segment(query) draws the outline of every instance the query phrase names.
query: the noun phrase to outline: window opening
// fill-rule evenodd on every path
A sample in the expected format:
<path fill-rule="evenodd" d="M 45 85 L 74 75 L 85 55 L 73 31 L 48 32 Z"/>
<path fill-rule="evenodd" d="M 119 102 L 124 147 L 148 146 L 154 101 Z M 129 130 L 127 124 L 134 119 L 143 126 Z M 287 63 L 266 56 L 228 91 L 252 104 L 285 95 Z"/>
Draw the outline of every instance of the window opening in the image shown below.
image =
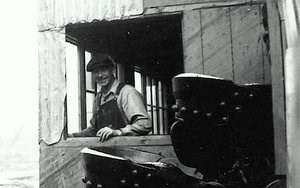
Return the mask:
<path fill-rule="evenodd" d="M 67 91 L 67 102 L 68 108 L 67 106 L 68 128 L 68 133 L 76 132 L 80 130 L 80 126 L 79 113 L 80 108 L 78 104 L 79 94 L 79 87 L 78 83 L 79 77 L 78 56 L 77 51 L 77 46 L 70 43 L 66 43 L 66 69 Z"/>
<path fill-rule="evenodd" d="M 166 84 L 162 81 L 140 72 L 136 71 L 134 71 L 134 75 L 135 87 L 143 96 L 147 111 L 152 121 L 152 130 L 150 134 L 160 135 L 167 134 L 168 134 L 168 129 L 166 125 L 168 124 L 168 115 L 166 114 L 170 113 L 166 99 L 167 98 L 166 93 L 162 88 L 166 88 Z M 144 80 L 146 80 L 146 84 L 145 85 Z"/>
<path fill-rule="evenodd" d="M 174 104 L 171 85 L 171 78 L 177 74 L 182 72 L 183 62 L 181 31 L 181 15 L 170 15 L 168 16 L 158 16 L 151 18 L 142 18 L 125 20 L 105 21 L 89 23 L 75 24 L 71 24 L 66 27 L 66 33 L 67 89 L 68 133 L 77 132 L 89 126 L 92 115 L 93 102 L 96 94 L 99 89 L 92 73 L 86 71 L 86 66 L 94 53 L 107 53 L 111 55 L 117 63 L 116 70 L 116 78 L 120 81 L 134 86 L 142 94 L 148 113 L 152 120 L 153 128 L 150 134 L 157 135 L 168 134 L 173 115 L 169 107 Z"/>

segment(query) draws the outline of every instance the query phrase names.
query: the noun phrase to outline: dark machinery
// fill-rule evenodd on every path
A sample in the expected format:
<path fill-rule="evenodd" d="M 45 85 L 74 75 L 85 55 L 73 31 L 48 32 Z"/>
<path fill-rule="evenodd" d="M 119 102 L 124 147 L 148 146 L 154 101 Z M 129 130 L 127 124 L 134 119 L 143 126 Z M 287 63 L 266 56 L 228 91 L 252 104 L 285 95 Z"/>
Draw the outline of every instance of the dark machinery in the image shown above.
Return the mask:
<path fill-rule="evenodd" d="M 103 148 L 93 148 L 90 152 L 82 151 L 84 160 L 84 164 L 86 175 L 82 180 L 86 185 L 87 188 L 163 188 L 167 187 L 171 188 L 200 188 L 205 182 L 189 176 L 185 174 L 179 169 L 171 165 L 159 162 L 148 162 L 128 160 L 128 158 L 138 158 L 142 159 L 144 157 L 153 161 L 159 160 L 162 156 L 141 151 L 128 149 L 114 148 Z M 95 151 L 100 152 L 105 155 L 95 153 Z"/>
<path fill-rule="evenodd" d="M 126 159 L 126 154 L 141 156 L 146 154 L 140 151 L 129 151 L 111 148 L 94 148 L 95 150 L 122 157 L 122 159 L 102 157 L 83 153 L 84 161 L 87 177 L 83 179 L 88 187 L 107 188 L 127 187 L 160 188 L 168 187 L 177 188 L 197 188 L 220 187 L 245 188 L 261 188 L 277 186 L 277 182 L 282 183 L 274 174 L 274 155 L 272 111 L 271 86 L 254 84 L 248 85 L 236 85 L 231 81 L 218 78 L 194 74 L 183 74 L 172 78 L 173 90 L 176 102 L 173 108 L 176 120 L 171 129 L 171 138 L 175 153 L 182 164 L 195 168 L 203 174 L 204 178 L 201 180 L 187 175 L 174 166 L 162 163 L 154 163 L 134 162 Z M 153 155 L 156 161 L 161 157 Z"/>
<path fill-rule="evenodd" d="M 274 154 L 272 112 L 272 99 L 271 86 L 255 84 L 247 85 L 236 85 L 231 81 L 218 78 L 195 74 L 191 75 L 183 74 L 173 78 L 173 89 L 176 103 L 173 107 L 177 121 L 173 125 L 171 131 L 171 137 L 173 146 L 178 159 L 184 164 L 188 166 L 197 168 L 204 176 L 206 180 L 215 180 L 221 183 L 227 187 L 264 187 L 274 178 Z"/>

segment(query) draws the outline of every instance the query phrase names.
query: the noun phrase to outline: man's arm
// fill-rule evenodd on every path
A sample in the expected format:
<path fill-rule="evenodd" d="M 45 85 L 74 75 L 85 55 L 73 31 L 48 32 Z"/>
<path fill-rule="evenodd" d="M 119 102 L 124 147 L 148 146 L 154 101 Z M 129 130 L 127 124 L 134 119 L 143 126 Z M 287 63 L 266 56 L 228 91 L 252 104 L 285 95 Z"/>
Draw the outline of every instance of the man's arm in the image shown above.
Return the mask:
<path fill-rule="evenodd" d="M 121 106 L 121 110 L 124 115 L 128 121 L 126 122 L 128 123 L 125 128 L 121 128 L 122 135 L 145 135 L 149 133 L 152 129 L 151 121 L 146 109 L 141 95 L 134 87 L 127 85 L 123 88 L 123 90 L 120 94 L 120 98 L 119 105 Z"/>

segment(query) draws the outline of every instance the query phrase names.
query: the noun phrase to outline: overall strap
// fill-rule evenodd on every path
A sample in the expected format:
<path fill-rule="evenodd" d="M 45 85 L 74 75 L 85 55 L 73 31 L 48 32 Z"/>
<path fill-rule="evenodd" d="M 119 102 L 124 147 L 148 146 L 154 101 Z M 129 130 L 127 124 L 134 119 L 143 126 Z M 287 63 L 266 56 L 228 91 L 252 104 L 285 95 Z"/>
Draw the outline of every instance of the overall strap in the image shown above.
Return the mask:
<path fill-rule="evenodd" d="M 117 95 L 117 97 L 120 93 L 120 92 L 122 89 L 126 84 L 121 82 L 120 84 L 119 82 L 119 86 L 118 84 L 115 95 Z"/>

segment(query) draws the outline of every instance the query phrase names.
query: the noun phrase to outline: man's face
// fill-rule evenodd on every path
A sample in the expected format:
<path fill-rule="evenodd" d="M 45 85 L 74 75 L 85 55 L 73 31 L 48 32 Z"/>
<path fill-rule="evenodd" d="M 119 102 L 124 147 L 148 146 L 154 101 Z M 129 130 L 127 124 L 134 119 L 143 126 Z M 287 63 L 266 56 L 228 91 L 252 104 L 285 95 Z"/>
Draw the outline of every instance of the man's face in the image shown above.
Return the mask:
<path fill-rule="evenodd" d="M 93 70 L 96 79 L 95 79 L 98 84 L 102 87 L 106 87 L 107 86 L 112 82 L 114 77 L 113 72 L 113 67 L 102 67 L 98 69 L 94 71 Z"/>

